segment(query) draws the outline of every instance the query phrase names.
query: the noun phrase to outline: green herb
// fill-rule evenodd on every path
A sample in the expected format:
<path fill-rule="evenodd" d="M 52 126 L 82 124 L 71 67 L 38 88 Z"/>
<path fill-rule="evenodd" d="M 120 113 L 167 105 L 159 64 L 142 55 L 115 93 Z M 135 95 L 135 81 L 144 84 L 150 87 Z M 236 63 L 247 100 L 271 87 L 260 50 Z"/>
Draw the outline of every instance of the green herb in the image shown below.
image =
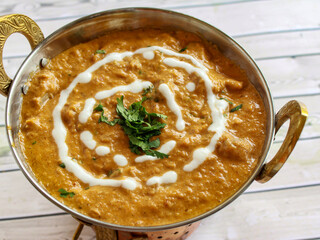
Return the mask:
<path fill-rule="evenodd" d="M 109 178 L 113 172 L 113 170 L 108 170 L 107 175 Z"/>
<path fill-rule="evenodd" d="M 147 94 L 152 92 L 153 90 L 153 86 L 149 86 L 148 88 L 143 89 L 143 93 L 142 96 L 148 95 Z"/>
<path fill-rule="evenodd" d="M 239 105 L 231 109 L 230 112 L 234 112 L 242 108 L 242 104 Z"/>
<path fill-rule="evenodd" d="M 85 190 L 87 190 L 91 187 L 86 187 Z"/>
<path fill-rule="evenodd" d="M 143 97 L 141 101 L 133 103 L 128 109 L 124 107 L 123 102 L 123 95 L 121 98 L 117 98 L 118 103 L 116 109 L 117 113 L 120 118 L 116 119 L 112 122 L 106 121 L 98 121 L 100 122 L 104 122 L 110 125 L 113 124 L 112 126 L 117 123 L 122 127 L 125 133 L 129 139 L 129 145 L 132 152 L 138 154 L 144 153 L 158 158 L 163 158 L 168 157 L 168 155 L 157 151 L 151 148 L 158 148 L 160 145 L 160 139 L 158 138 L 152 141 L 150 139 L 151 137 L 160 135 L 162 131 L 159 131 L 167 125 L 158 120 L 161 118 L 166 120 L 167 116 L 161 114 L 155 113 L 148 113 L 142 105 L 143 102 L 150 98 Z M 94 109 L 97 111 L 103 111 L 103 106 L 100 104 Z"/>
<path fill-rule="evenodd" d="M 100 111 L 101 113 L 101 115 L 98 122 L 100 123 L 101 122 L 107 123 L 108 124 L 112 126 L 113 126 L 118 123 L 119 119 L 115 119 L 114 121 L 108 121 L 108 118 L 104 116 L 104 112 L 103 107 L 100 102 L 99 104 L 95 109 L 94 107 L 94 111 Z"/>
<path fill-rule="evenodd" d="M 72 198 L 75 194 L 74 192 L 69 192 L 62 188 L 57 191 L 60 192 L 60 196 L 64 198 L 66 198 L 68 196 Z"/>
<path fill-rule="evenodd" d="M 32 145 L 36 144 L 37 142 L 35 140 L 33 143 L 32 141 Z"/>
<path fill-rule="evenodd" d="M 187 50 L 187 47 L 185 47 L 181 49 L 180 48 L 179 53 L 185 52 L 183 51 Z"/>
<path fill-rule="evenodd" d="M 142 73 L 142 71 L 140 70 L 138 72 L 140 76 Z"/>
<path fill-rule="evenodd" d="M 96 50 L 95 54 L 106 54 L 106 51 L 104 50 Z"/>
<path fill-rule="evenodd" d="M 233 105 L 234 103 L 229 100 L 225 98 L 221 97 L 220 100 L 224 100 L 228 102 L 229 104 Z"/>
<path fill-rule="evenodd" d="M 58 165 L 62 168 L 65 168 L 66 167 L 64 163 L 62 163 Z"/>
<path fill-rule="evenodd" d="M 92 157 L 92 160 L 96 160 L 96 157 Z"/>
<path fill-rule="evenodd" d="M 108 177 L 115 177 L 119 175 L 120 173 L 121 175 L 121 170 L 119 169 L 112 170 L 112 169 L 108 171 L 107 174 Z"/>

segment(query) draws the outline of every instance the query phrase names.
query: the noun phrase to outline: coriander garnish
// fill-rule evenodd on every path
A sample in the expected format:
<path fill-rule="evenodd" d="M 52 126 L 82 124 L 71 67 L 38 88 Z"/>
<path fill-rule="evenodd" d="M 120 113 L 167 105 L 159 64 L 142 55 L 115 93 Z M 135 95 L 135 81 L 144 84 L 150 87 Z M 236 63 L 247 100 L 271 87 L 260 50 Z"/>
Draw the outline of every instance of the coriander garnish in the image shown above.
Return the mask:
<path fill-rule="evenodd" d="M 188 48 L 186 47 L 185 47 L 181 49 L 180 48 L 179 53 L 185 52 L 184 51 Z"/>
<path fill-rule="evenodd" d="M 118 124 L 119 119 L 115 119 L 114 121 L 108 121 L 108 118 L 104 116 L 104 112 L 103 107 L 100 102 L 99 105 L 93 110 L 96 111 L 101 111 L 101 115 L 98 122 L 100 123 L 101 122 L 107 123 L 108 124 L 112 126 L 114 126 L 117 122 Z"/>
<path fill-rule="evenodd" d="M 227 99 L 222 97 L 220 97 L 220 100 L 224 100 L 228 102 L 229 104 L 233 105 L 234 103 Z"/>
<path fill-rule="evenodd" d="M 74 192 L 69 192 L 62 188 L 57 191 L 60 192 L 60 196 L 64 198 L 66 198 L 68 196 L 72 198 L 75 194 Z"/>
<path fill-rule="evenodd" d="M 32 145 L 36 144 L 37 142 L 35 140 L 33 143 L 32 141 Z"/>
<path fill-rule="evenodd" d="M 148 113 L 141 103 L 149 99 L 147 97 L 143 97 L 141 101 L 133 103 L 128 109 L 124 107 L 123 102 L 123 95 L 121 98 L 117 98 L 118 103 L 116 109 L 117 113 L 120 118 L 116 119 L 113 122 L 101 120 L 103 118 L 103 107 L 100 103 L 95 109 L 97 111 L 102 111 L 102 114 L 98 122 L 104 122 L 112 126 L 118 123 L 123 129 L 125 133 L 129 138 L 129 142 L 130 148 L 132 152 L 137 154 L 141 154 L 141 151 L 148 155 L 150 155 L 159 158 L 163 158 L 168 157 L 168 155 L 157 151 L 151 148 L 158 148 L 160 145 L 160 139 L 158 138 L 150 142 L 151 137 L 160 135 L 161 133 L 160 129 L 164 128 L 166 124 L 159 121 L 159 118 L 165 119 L 168 117 L 162 114 L 152 113 Z"/>
<path fill-rule="evenodd" d="M 96 50 L 95 54 L 105 54 L 107 52 L 104 50 Z"/>
<path fill-rule="evenodd" d="M 143 89 L 143 93 L 142 96 L 144 96 L 148 94 L 148 93 L 152 93 L 153 89 L 153 86 L 149 86 L 149 87 Z"/>
<path fill-rule="evenodd" d="M 92 160 L 96 160 L 96 157 L 92 157 Z"/>
<path fill-rule="evenodd" d="M 108 177 L 116 177 L 120 175 L 121 174 L 121 170 L 119 169 L 112 170 L 112 169 L 108 171 L 107 174 Z"/>
<path fill-rule="evenodd" d="M 113 171 L 112 169 L 110 170 L 108 170 L 107 175 L 109 177 L 112 175 Z"/>
<path fill-rule="evenodd" d="M 239 105 L 231 109 L 230 112 L 234 112 L 242 108 L 242 104 Z"/>
<path fill-rule="evenodd" d="M 62 163 L 58 165 L 62 168 L 65 168 L 66 167 L 64 163 Z"/>

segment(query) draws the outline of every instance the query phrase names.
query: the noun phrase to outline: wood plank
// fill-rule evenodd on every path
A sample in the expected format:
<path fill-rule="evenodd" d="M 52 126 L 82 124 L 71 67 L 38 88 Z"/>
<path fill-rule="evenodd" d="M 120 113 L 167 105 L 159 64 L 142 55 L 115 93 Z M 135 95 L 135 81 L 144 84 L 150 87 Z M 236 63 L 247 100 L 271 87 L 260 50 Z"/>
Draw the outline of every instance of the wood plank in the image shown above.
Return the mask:
<path fill-rule="evenodd" d="M 173 0 L 149 0 L 121 0 L 87 1 L 75 0 L 67 1 L 53 0 L 49 2 L 16 0 L 4 0 L 0 5 L 0 15 L 5 12 L 10 13 L 16 12 L 23 13 L 37 19 L 46 36 L 54 30 L 75 19 L 80 15 L 84 15 L 110 8 L 133 6 L 147 6 L 168 8 L 183 12 L 208 21 L 234 37 L 256 58 L 260 59 L 258 63 L 270 85 L 277 110 L 290 99 L 296 98 L 305 102 L 311 114 L 303 134 L 303 138 L 319 136 L 320 130 L 319 96 L 302 96 L 308 94 L 319 94 L 319 66 L 320 56 L 302 56 L 304 57 L 270 59 L 276 57 L 319 53 L 320 44 L 315 40 L 319 38 L 320 2 L 316 0 L 303 1 L 299 0 L 263 1 L 228 4 L 221 0 L 201 0 L 197 1 Z M 296 188 L 297 186 L 319 184 L 319 174 L 320 138 L 299 141 L 291 157 L 278 174 L 269 182 L 265 184 L 253 183 L 246 193 L 226 208 L 205 220 L 189 240 L 235 239 L 320 239 L 320 186 Z M 32 217 L 34 214 L 63 213 L 35 191 L 20 172 L 0 173 L 0 188 L 1 192 L 0 203 L 0 217 L 30 217 L 26 219 L 0 221 L 0 239 L 70 239 L 77 224 L 69 215 L 56 216 Z M 12 36 L 5 46 L 4 56 L 26 55 L 29 51 L 29 46 L 24 37 Z M 0 169 L 12 169 L 16 166 L 9 152 L 0 157 Z M 24 59 L 14 59 L 6 69 L 13 76 L 17 68 Z M 2 129 L 0 128 L 0 141 L 0 154 L 8 149 Z M 0 127 L 4 119 L 5 98 L 0 96 Z M 86 228 L 80 239 L 94 239 L 94 234 L 90 228 Z M 286 132 L 284 127 L 276 138 L 280 142 Z M 281 143 L 275 143 L 270 153 L 271 157 Z M 271 190 L 288 187 L 295 187 L 287 190 Z M 47 22 L 43 18 L 53 18 Z M 23 201 L 13 200 L 20 197 Z M 271 192 L 256 192 L 268 190 Z M 30 211 L 24 209 L 30 207 Z"/>
<path fill-rule="evenodd" d="M 0 189 L 1 195 L 0 202 L 0 206 L 7 206 L 0 208 L 0 220 L 3 219 L 34 215 L 49 214 L 62 212 L 62 210 L 57 207 L 40 194 L 28 181 L 20 170 L 16 172 L 12 172 L 0 173 Z"/>
<path fill-rule="evenodd" d="M 277 174 L 268 182 L 263 184 L 255 182 L 245 191 L 248 192 L 253 192 L 258 191 L 279 189 L 288 188 L 296 186 L 303 186 L 316 184 L 320 184 L 320 164 L 319 160 L 320 152 L 320 139 L 313 139 L 311 140 L 299 141 L 295 147 L 295 148 L 287 161 Z M 280 147 L 281 143 L 277 143 L 272 145 L 269 155 L 266 162 L 268 162 L 275 154 Z"/>
<path fill-rule="evenodd" d="M 301 102 L 305 104 L 308 110 L 309 114 L 309 118 L 308 118 L 304 129 L 302 133 L 301 138 L 310 138 L 319 137 L 320 135 L 320 110 L 319 105 L 320 99 L 320 95 L 308 95 L 306 96 L 301 96 L 284 98 L 280 98 L 274 99 L 274 105 L 275 113 L 277 113 L 280 109 L 282 107 L 288 102 L 291 100 L 296 100 Z M 285 136 L 287 131 L 288 124 L 287 122 L 278 132 L 276 138 L 277 141 L 281 141 L 283 140 Z"/>
<path fill-rule="evenodd" d="M 254 194 L 245 194 L 224 209 L 203 221 L 197 231 L 190 238 L 190 240 L 202 239 L 207 240 L 211 239 L 220 240 L 227 239 L 231 240 L 240 239 L 252 240 L 279 239 L 306 239 L 311 238 L 320 239 L 320 185 L 314 187 L 302 188 Z"/>
<path fill-rule="evenodd" d="M 233 4 L 218 5 L 188 8 L 178 8 L 174 10 L 196 17 L 203 20 L 219 28 L 224 31 L 229 35 L 254 34 L 271 31 L 279 31 L 291 29 L 319 28 L 320 15 L 317 13 L 320 8 L 320 4 L 315 0 L 311 0 L 303 2 L 296 0 L 289 1 L 287 0 L 282 2 L 276 1 L 252 1 L 236 4 L 236 8 Z M 43 31 L 44 35 L 47 36 L 64 25 L 78 18 L 61 18 L 45 21 L 38 21 L 38 24 Z M 6 44 L 10 50 L 5 56 L 19 56 L 28 54 L 30 49 L 27 45 L 26 39 L 23 44 L 14 44 L 14 41 L 8 41 Z M 271 45 L 276 45 L 278 41 L 271 41 L 275 38 L 271 34 L 268 41 Z M 245 37 L 240 42 L 250 41 L 249 49 L 253 41 Z M 304 37 L 300 36 L 297 44 L 304 41 Z M 288 33 L 294 41 L 295 33 Z M 263 41 L 259 38 L 259 46 L 263 45 Z M 315 37 L 310 43 L 317 44 Z M 310 12 L 306 18 L 305 12 Z M 99 11 L 106 8 L 99 8 Z M 280 45 L 277 49 L 282 49 Z M 73 9 L 76 13 L 77 8 Z M 258 50 L 249 50 L 255 52 Z M 302 34 L 309 34 L 306 32 Z M 65 15 L 59 15 L 62 17 Z M 291 16 L 295 16 L 293 19 Z M 20 36 L 20 41 L 22 41 Z"/>
<path fill-rule="evenodd" d="M 33 2 L 17 0 L 12 0 L 2 4 L 2 8 L 0 10 L 0 15 L 9 14 L 13 12 L 18 12 L 22 14 L 25 14 L 39 21 L 50 18 L 57 18 L 57 12 L 59 13 L 59 17 L 69 17 L 82 15 L 86 15 L 89 13 L 98 12 L 109 9 L 132 7 L 145 7 L 168 8 L 189 8 L 197 6 L 219 5 L 231 4 L 252 1 L 257 1 L 255 0 L 199 0 L 195 1 L 175 0 L 137 0 L 133 1 L 127 0 L 121 0 L 87 1 L 75 0 L 64 2 L 59 1 L 61 0 L 51 0 L 49 5 L 39 1 L 33 1 Z M 70 11 L 64 11 L 67 7 Z"/>
<path fill-rule="evenodd" d="M 12 155 L 10 149 L 7 139 L 4 126 L 0 126 L 0 174 L 2 170 L 3 171 L 14 169 L 17 169 L 18 167 L 14 160 Z"/>
<path fill-rule="evenodd" d="M 293 58 L 288 58 L 268 60 L 258 61 L 257 62 L 267 81 L 271 90 L 273 97 L 281 97 L 298 95 L 302 95 L 307 93 L 314 94 L 320 94 L 320 55 L 318 56 L 299 57 Z"/>
<path fill-rule="evenodd" d="M 45 240 L 49 239 L 52 240 L 71 239 L 79 223 L 69 215 L 65 215 L 63 216 L 56 216 L 42 217 L 29 219 L 25 219 L 9 221 L 0 221 L 0 239 L 13 240 L 35 240 L 33 239 L 41 240 Z M 85 226 L 80 236 L 79 240 L 95 240 L 95 234 L 90 227 Z"/>
<path fill-rule="evenodd" d="M 77 17 L 90 13 L 122 7 L 152 7 L 171 8 L 199 18 L 212 24 L 231 34 L 242 34 L 256 32 L 277 30 L 303 28 L 311 28 L 318 27 L 319 17 L 317 13 L 320 7 L 317 0 L 302 1 L 296 0 L 270 1 L 243 1 L 231 0 L 227 1 L 217 0 L 200 0 L 196 2 L 179 0 L 172 1 L 166 0 L 158 1 L 154 0 L 124 1 L 70 1 L 63 3 L 57 0 L 47 4 L 23 2 L 15 0 L 3 6 L 0 12 L 1 15 L 15 13 L 17 12 L 28 15 L 33 18 L 38 20 L 50 18 L 57 18 L 57 12 L 59 12 L 58 17 L 67 17 L 71 19 L 72 15 Z M 64 11 L 67 6 L 68 11 Z"/>
<path fill-rule="evenodd" d="M 315 28 L 319 27 L 320 16 L 318 13 L 320 10 L 320 3 L 316 0 L 303 1 L 295 0 L 284 0 L 280 1 L 267 1 L 247 2 L 235 5 L 210 6 L 186 9 L 183 9 L 183 13 L 194 16 L 217 27 L 228 34 L 240 36 L 240 35 L 265 32 L 270 31 L 277 31 L 302 28 Z"/>
<path fill-rule="evenodd" d="M 217 213 L 203 220 L 199 228 L 189 239 L 192 240 L 203 239 L 201 240 L 222 239 L 249 239 L 261 240 L 268 239 L 303 239 L 320 237 L 320 186 L 313 187 L 249 194 L 244 194 L 228 206 Z M 0 239 L 70 239 L 76 227 L 77 223 L 68 215 L 64 216 L 53 216 L 37 218 L 6 221 L 0 221 Z M 94 234 L 90 228 L 85 227 L 81 237 L 83 239 L 94 239 Z"/>
<path fill-rule="evenodd" d="M 238 43 L 245 48 L 248 53 L 257 60 L 267 58 L 275 58 L 285 56 L 297 55 L 304 54 L 309 54 L 320 53 L 320 45 L 319 41 L 317 41 L 320 37 L 320 28 L 319 30 L 305 31 L 289 32 L 269 34 L 258 35 L 254 36 L 242 37 L 237 37 L 235 38 Z"/>

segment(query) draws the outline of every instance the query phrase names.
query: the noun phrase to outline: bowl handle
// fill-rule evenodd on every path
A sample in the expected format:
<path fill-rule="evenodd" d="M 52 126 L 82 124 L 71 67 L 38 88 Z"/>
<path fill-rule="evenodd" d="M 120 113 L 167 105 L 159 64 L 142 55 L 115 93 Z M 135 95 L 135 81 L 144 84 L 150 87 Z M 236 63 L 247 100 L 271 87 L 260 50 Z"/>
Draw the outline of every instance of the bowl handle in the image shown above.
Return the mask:
<path fill-rule="evenodd" d="M 5 96 L 7 96 L 9 92 L 9 88 L 12 81 L 5 72 L 3 64 L 3 48 L 6 40 L 11 34 L 16 33 L 20 33 L 24 35 L 28 40 L 33 50 L 44 38 L 43 34 L 39 27 L 33 20 L 28 17 L 24 15 L 18 14 L 12 14 L 10 15 L 0 16 L 0 93 Z"/>
<path fill-rule="evenodd" d="M 274 157 L 266 164 L 262 168 L 262 169 L 255 179 L 256 180 L 261 183 L 264 183 L 270 180 L 281 168 L 286 161 L 293 150 L 299 138 L 305 124 L 306 120 L 308 116 L 308 112 L 306 107 L 303 103 L 293 100 L 284 105 L 278 112 L 275 117 L 275 133 L 277 133 L 280 128 L 286 121 L 290 119 L 289 129 L 285 138 L 280 148 Z"/>

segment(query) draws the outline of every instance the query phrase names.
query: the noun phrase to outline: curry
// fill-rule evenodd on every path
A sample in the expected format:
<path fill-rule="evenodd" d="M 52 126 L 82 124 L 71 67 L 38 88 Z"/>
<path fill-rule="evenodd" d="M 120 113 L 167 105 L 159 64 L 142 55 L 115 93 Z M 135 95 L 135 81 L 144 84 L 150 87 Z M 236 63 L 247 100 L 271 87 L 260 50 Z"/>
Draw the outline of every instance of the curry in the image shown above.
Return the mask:
<path fill-rule="evenodd" d="M 139 30 L 113 32 L 89 42 L 77 45 L 59 54 L 31 76 L 28 82 L 29 89 L 24 97 L 21 112 L 20 143 L 27 161 L 39 181 L 50 194 L 66 205 L 88 216 L 111 223 L 130 226 L 151 226 L 168 224 L 192 218 L 217 206 L 227 199 L 244 184 L 256 166 L 265 140 L 266 116 L 262 99 L 241 68 L 221 54 L 217 47 L 205 42 L 197 36 L 188 32 L 143 29 Z"/>

